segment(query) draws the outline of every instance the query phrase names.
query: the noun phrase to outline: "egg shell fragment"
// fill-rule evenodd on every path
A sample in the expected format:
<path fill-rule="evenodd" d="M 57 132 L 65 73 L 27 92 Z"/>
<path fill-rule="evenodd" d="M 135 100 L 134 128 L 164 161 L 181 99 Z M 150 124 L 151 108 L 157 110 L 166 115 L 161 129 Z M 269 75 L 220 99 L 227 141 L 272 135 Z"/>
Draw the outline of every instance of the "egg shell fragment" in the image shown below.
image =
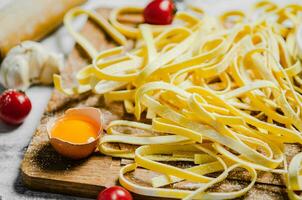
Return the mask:
<path fill-rule="evenodd" d="M 47 131 L 49 139 L 50 142 L 54 149 L 60 154 L 66 157 L 73 159 L 82 159 L 88 156 L 92 153 L 93 153 L 96 148 L 97 147 L 100 136 L 103 130 L 102 123 L 102 115 L 100 110 L 96 108 L 90 107 L 83 107 L 81 108 L 73 108 L 66 110 L 64 115 L 60 117 L 50 119 L 47 124 Z M 99 125 L 99 130 L 95 139 L 89 142 L 81 144 L 77 144 L 67 141 L 65 141 L 59 138 L 52 137 L 51 132 L 54 125 L 60 120 L 67 117 L 71 117 L 72 116 L 83 116 L 88 118 L 94 122 L 98 125 Z"/>

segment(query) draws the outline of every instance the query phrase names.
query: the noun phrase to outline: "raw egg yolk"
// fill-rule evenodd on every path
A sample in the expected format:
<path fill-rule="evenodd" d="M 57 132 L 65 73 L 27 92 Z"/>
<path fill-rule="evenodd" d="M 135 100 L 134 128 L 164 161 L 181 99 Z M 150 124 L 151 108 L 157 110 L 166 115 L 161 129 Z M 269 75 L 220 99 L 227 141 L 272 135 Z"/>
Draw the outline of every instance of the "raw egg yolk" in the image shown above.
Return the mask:
<path fill-rule="evenodd" d="M 66 117 L 59 120 L 56 123 L 53 127 L 51 132 L 51 136 L 54 138 L 60 139 L 67 142 L 79 144 L 87 143 L 92 141 L 98 136 L 99 126 L 98 126 L 92 121 L 84 117 L 78 116 L 80 117 Z"/>

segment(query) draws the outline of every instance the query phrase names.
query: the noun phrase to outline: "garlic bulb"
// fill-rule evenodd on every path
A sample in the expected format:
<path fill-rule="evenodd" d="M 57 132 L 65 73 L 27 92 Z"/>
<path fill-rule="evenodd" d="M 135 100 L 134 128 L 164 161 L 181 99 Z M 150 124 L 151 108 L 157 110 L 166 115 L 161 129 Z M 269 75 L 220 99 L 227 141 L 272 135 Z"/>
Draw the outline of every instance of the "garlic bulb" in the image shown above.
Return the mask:
<path fill-rule="evenodd" d="M 26 41 L 11 49 L 3 61 L 1 65 L 0 74 L 0 81 L 2 85 L 6 88 L 12 88 L 26 90 L 31 84 L 42 84 L 47 85 L 52 83 L 52 78 L 53 74 L 58 73 L 63 66 L 64 60 L 62 55 L 51 52 L 39 43 L 30 41 Z"/>

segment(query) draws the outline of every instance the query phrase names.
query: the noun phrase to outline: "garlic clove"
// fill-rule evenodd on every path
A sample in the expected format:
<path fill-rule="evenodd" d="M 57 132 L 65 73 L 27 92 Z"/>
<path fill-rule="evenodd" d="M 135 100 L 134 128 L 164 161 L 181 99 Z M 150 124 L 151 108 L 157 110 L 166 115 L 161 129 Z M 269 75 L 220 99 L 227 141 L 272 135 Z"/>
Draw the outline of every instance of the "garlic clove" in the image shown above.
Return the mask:
<path fill-rule="evenodd" d="M 13 58 L 4 59 L 1 69 L 1 82 L 4 87 L 8 88 L 12 88 L 19 89 L 23 90 L 29 87 L 30 84 L 29 79 L 29 73 L 28 69 L 29 69 L 27 58 L 20 55 L 16 55 L 18 56 L 13 56 Z"/>
<path fill-rule="evenodd" d="M 43 66 L 40 73 L 39 78 L 39 82 L 47 85 L 52 83 L 53 81 L 53 74 L 58 74 L 63 67 L 64 65 L 64 60 L 63 55 L 59 54 L 55 54 L 51 53 L 48 57 L 47 60 Z"/>
<path fill-rule="evenodd" d="M 30 74 L 30 80 L 39 80 L 40 72 L 42 68 L 45 64 L 45 62 L 48 58 L 48 54 L 49 54 L 44 48 L 43 46 L 35 44 L 31 45 L 33 46 L 27 47 L 26 46 L 27 51 L 25 55 L 26 56 L 28 57 L 29 66 L 30 66 L 29 70 Z"/>

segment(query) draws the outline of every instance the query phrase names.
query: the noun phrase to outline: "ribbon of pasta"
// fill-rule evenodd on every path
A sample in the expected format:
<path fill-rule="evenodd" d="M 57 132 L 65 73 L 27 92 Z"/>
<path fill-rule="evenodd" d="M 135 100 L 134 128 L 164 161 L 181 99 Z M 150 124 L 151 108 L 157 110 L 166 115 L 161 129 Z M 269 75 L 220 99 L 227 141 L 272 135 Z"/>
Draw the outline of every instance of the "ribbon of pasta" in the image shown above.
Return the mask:
<path fill-rule="evenodd" d="M 286 177 L 287 190 L 290 199 L 302 199 L 297 192 L 302 190 L 300 170 L 302 157 L 300 152 L 287 166 L 284 150 L 284 143 L 302 143 L 302 101 L 301 32 L 302 6 L 293 4 L 282 7 L 268 1 L 261 1 L 256 3 L 251 14 L 236 10 L 226 12 L 217 17 L 210 16 L 202 9 L 189 6 L 190 12 L 177 12 L 173 24 L 166 26 L 161 26 L 124 22 L 123 15 L 141 15 L 144 10 L 140 7 L 124 7 L 113 10 L 110 15 L 109 22 L 94 12 L 76 8 L 67 13 L 64 20 L 65 25 L 78 44 L 87 52 L 92 62 L 76 73 L 78 85 L 65 88 L 59 75 L 54 75 L 54 85 L 60 91 L 70 95 L 91 91 L 98 94 L 103 94 L 106 102 L 120 101 L 124 103 L 125 110 L 139 120 L 146 118 L 148 123 L 123 120 L 117 120 L 110 123 L 100 141 L 98 148 L 101 153 L 116 157 L 134 159 L 134 163 L 125 166 L 121 169 L 119 179 L 121 184 L 131 191 L 140 194 L 158 197 L 181 198 L 186 200 L 197 199 L 230 199 L 242 196 L 256 183 L 257 170 L 281 174 Z M 94 21 L 120 45 L 125 45 L 128 39 L 134 40 L 134 48 L 125 53 L 123 46 L 98 52 L 90 41 L 74 30 L 71 25 L 73 18 L 84 13 Z M 250 173 L 251 182 L 244 188 L 233 192 L 210 192 L 209 188 L 226 179 L 229 173 L 236 168 L 242 168 Z M 159 174 L 152 178 L 150 187 L 138 185 L 128 176 L 139 167 Z M 174 184 L 192 182 L 198 185 L 194 190 L 174 189 Z M 170 161 L 190 162 L 189 167 L 182 168 L 166 163 Z M 212 172 L 221 173 L 215 177 L 206 176 Z"/>

